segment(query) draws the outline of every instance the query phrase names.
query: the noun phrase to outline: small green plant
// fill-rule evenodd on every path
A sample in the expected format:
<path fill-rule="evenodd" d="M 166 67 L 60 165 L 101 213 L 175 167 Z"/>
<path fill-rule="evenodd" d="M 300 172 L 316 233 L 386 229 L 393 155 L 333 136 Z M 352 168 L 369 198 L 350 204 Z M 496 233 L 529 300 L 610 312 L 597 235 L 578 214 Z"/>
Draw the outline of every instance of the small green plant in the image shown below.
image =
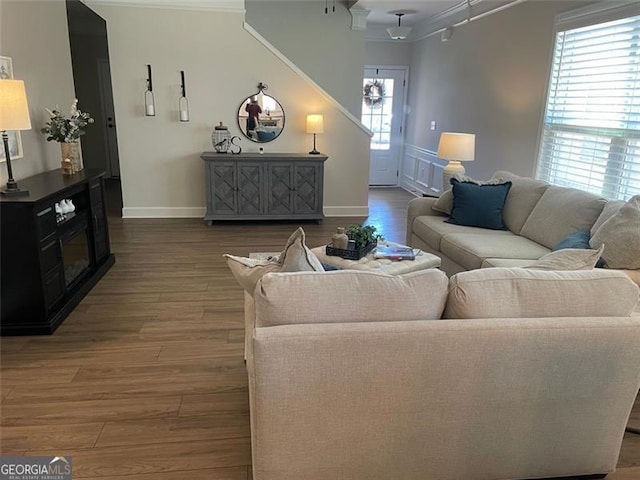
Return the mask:
<path fill-rule="evenodd" d="M 345 232 L 349 238 L 355 241 L 357 249 L 361 248 L 367 245 L 376 241 L 377 237 L 375 234 L 376 230 L 376 226 L 369 225 L 365 226 L 353 224 L 353 225 L 348 226 Z"/>

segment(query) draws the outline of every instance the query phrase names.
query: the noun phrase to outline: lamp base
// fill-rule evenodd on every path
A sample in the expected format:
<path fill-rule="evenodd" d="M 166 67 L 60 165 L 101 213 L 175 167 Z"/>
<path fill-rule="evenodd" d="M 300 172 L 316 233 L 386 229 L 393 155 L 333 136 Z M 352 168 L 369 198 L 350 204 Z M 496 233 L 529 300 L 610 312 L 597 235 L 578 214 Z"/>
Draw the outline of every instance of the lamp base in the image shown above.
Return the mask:
<path fill-rule="evenodd" d="M 459 175 L 465 175 L 465 169 L 460 161 L 450 160 L 443 170 L 443 191 L 451 187 L 451 183 L 450 182 L 451 178 L 457 177 Z"/>
<path fill-rule="evenodd" d="M 313 149 L 313 150 L 308 153 L 311 154 L 319 154 L 322 152 L 320 152 L 315 149 Z"/>
<path fill-rule="evenodd" d="M 20 189 L 16 187 L 17 188 L 8 188 L 1 190 L 0 189 L 0 194 L 7 197 L 11 197 L 24 196 L 29 195 L 29 191 L 27 190 Z"/>

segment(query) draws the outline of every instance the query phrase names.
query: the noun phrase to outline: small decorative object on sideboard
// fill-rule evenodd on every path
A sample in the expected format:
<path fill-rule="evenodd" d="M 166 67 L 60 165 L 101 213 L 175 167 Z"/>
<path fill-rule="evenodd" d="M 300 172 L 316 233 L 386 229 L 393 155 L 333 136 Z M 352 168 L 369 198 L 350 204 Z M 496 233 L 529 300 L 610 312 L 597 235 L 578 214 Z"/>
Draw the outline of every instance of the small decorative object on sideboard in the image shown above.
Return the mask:
<path fill-rule="evenodd" d="M 223 125 L 223 122 L 219 122 L 219 125 L 215 126 L 212 135 L 212 143 L 214 148 L 217 153 L 227 153 L 229 149 L 231 141 L 231 137 L 227 126 Z"/>
<path fill-rule="evenodd" d="M 86 133 L 82 128 L 95 122 L 88 113 L 81 112 L 77 107 L 78 101 L 76 98 L 71 106 L 69 119 L 64 117 L 57 107 L 52 110 L 46 109 L 50 116 L 49 120 L 41 130 L 41 132 L 47 135 L 47 141 L 55 141 L 59 142 L 61 146 L 61 150 L 63 174 L 68 174 L 68 165 L 65 165 L 65 160 L 70 160 L 73 167 L 73 174 L 83 170 L 83 165 L 79 141 L 80 137 Z"/>
<path fill-rule="evenodd" d="M 349 226 L 346 230 L 348 238 L 348 245 L 346 249 L 337 248 L 334 244 L 326 245 L 326 254 L 330 256 L 338 256 L 342 258 L 353 260 L 359 260 L 373 250 L 376 245 L 376 227 L 371 225 L 363 226 L 354 224 Z"/>

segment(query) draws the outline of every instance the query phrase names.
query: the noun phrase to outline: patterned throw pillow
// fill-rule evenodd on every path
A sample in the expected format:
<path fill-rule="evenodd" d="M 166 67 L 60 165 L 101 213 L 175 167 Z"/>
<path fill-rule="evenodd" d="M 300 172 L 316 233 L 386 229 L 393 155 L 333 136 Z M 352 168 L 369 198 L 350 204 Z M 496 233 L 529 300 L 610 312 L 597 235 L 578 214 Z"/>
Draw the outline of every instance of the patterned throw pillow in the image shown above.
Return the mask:
<path fill-rule="evenodd" d="M 289 238 L 283 251 L 277 259 L 255 259 L 225 254 L 224 256 L 227 260 L 227 264 L 238 283 L 252 296 L 258 281 L 267 273 L 274 272 L 313 271 L 323 272 L 324 268 L 316 256 L 305 244 L 305 234 L 302 228 L 298 228 Z"/>

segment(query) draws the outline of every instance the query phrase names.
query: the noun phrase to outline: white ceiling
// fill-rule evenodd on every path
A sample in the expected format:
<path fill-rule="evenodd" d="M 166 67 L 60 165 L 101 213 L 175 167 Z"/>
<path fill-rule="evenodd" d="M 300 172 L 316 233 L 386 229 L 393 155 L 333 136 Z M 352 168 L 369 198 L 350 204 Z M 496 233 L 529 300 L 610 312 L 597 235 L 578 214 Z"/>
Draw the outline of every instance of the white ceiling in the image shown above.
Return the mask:
<path fill-rule="evenodd" d="M 356 5 L 370 11 L 367 17 L 367 24 L 383 24 L 390 26 L 397 23 L 397 17 L 392 12 L 407 12 L 402 18 L 402 24 L 408 26 L 413 26 L 449 10 L 460 4 L 465 4 L 467 0 L 424 0 L 358 0 Z"/>
<path fill-rule="evenodd" d="M 369 12 L 366 17 L 366 37 L 368 41 L 391 41 L 412 42 L 440 32 L 449 27 L 459 26 L 475 19 L 521 3 L 528 0 L 358 0 L 351 3 L 351 10 L 361 10 Z M 391 40 L 385 28 L 398 24 L 394 12 L 407 12 L 402 18 L 402 25 L 413 27 L 406 40 Z"/>

